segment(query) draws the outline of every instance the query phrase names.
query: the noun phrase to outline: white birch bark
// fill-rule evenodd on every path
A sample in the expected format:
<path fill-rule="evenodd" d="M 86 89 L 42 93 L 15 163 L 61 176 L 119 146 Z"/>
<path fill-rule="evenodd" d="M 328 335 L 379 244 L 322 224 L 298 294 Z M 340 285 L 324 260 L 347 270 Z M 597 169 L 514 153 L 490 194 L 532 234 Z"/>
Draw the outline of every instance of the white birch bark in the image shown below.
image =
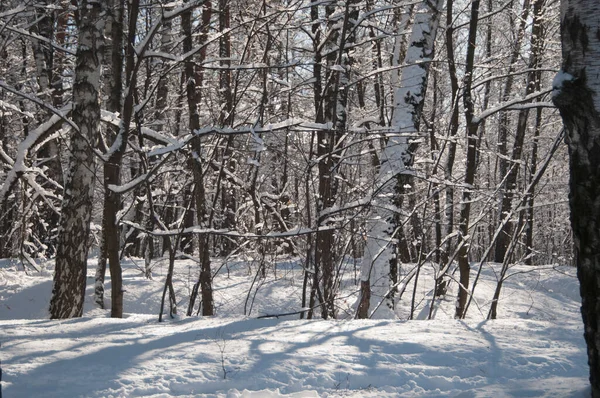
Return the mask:
<path fill-rule="evenodd" d="M 101 33 L 100 4 L 96 1 L 84 0 L 79 3 L 78 44 L 76 59 L 75 78 L 73 89 L 73 120 L 80 130 L 73 133 L 69 151 L 70 156 L 58 234 L 57 250 L 54 279 L 50 308 L 51 319 L 59 319 L 82 316 L 86 285 L 88 245 L 93 198 L 93 191 L 95 175 L 93 146 L 97 136 L 100 119 L 100 110 L 98 96 L 100 72 L 100 61 L 97 55 L 97 46 Z"/>
<path fill-rule="evenodd" d="M 564 123 L 570 158 L 570 193 L 569 197 L 576 261 L 582 301 L 581 311 L 584 324 L 584 335 L 587 346 L 588 360 L 593 397 L 600 397 L 600 258 L 600 17 L 600 3 L 596 0 L 561 0 L 561 35 L 563 60 L 562 69 L 556 77 L 553 84 L 553 100 L 560 112 Z"/>
<path fill-rule="evenodd" d="M 358 305 L 357 317 L 386 318 L 393 317 L 392 305 L 379 305 L 381 301 L 386 299 L 390 291 L 390 262 L 395 255 L 394 235 L 395 235 L 394 215 L 397 210 L 394 205 L 398 176 L 412 172 L 412 155 L 409 150 L 409 140 L 419 134 L 419 121 L 425 97 L 429 65 L 434 53 L 434 42 L 439 20 L 439 11 L 443 2 L 438 0 L 432 7 L 430 2 L 424 1 L 416 5 L 414 21 L 398 87 L 394 90 L 394 109 L 392 123 L 388 136 L 388 141 L 380 157 L 381 163 L 376 182 L 370 218 L 367 222 L 367 242 L 361 268 L 361 294 Z M 397 39 L 396 46 L 401 42 Z"/>

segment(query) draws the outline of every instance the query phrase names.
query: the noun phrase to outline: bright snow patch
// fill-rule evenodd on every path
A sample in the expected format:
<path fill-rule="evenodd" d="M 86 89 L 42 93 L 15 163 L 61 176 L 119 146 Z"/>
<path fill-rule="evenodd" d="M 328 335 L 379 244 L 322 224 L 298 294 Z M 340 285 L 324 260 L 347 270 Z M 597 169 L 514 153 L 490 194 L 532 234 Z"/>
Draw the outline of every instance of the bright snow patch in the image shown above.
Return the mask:
<path fill-rule="evenodd" d="M 2 392 L 5 397 L 216 397 L 228 398 L 255 397 L 510 397 L 516 396 L 555 397 L 589 397 L 587 361 L 579 312 L 578 286 L 573 267 L 514 267 L 501 295 L 498 321 L 484 320 L 495 285 L 494 269 L 485 264 L 467 321 L 452 320 L 456 285 L 451 283 L 449 296 L 438 304 L 434 320 L 370 320 L 307 321 L 288 316 L 277 319 L 255 319 L 258 315 L 290 312 L 301 308 L 302 271 L 299 261 L 288 260 L 269 265 L 267 278 L 252 285 L 255 272 L 252 259 L 225 264 L 215 279 L 216 318 L 180 317 L 157 323 L 158 302 L 167 268 L 166 261 L 155 261 L 154 280 L 146 280 L 132 262 L 124 263 L 125 319 L 112 319 L 93 305 L 93 260 L 90 265 L 84 318 L 59 321 L 45 319 L 52 284 L 50 271 L 29 276 L 7 261 L 0 262 L 0 356 L 2 371 Z M 178 261 L 175 284 L 181 312 L 185 310 L 190 288 L 197 278 L 196 265 L 190 261 Z M 415 319 L 427 319 L 431 298 L 432 266 L 423 266 L 417 292 Z M 354 265 L 348 262 L 341 297 L 356 291 Z M 406 319 L 413 290 L 407 291 L 396 313 Z M 354 297 L 339 300 L 340 312 L 351 309 Z"/>
<path fill-rule="evenodd" d="M 556 75 L 553 80 L 552 87 L 552 97 L 555 97 L 560 94 L 560 92 L 565 82 L 570 82 L 574 80 L 574 76 L 562 70 L 560 70 Z"/>

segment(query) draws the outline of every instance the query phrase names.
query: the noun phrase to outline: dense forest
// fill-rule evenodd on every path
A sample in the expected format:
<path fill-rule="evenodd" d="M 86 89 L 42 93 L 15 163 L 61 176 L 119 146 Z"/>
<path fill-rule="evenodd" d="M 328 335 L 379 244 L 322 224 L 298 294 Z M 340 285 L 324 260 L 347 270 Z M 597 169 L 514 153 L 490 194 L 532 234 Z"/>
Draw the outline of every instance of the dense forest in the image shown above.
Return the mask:
<path fill-rule="evenodd" d="M 506 279 L 541 265 L 577 265 L 593 395 L 600 396 L 598 317 L 600 313 L 600 231 L 600 175 L 600 107 L 599 92 L 600 27 L 594 18 L 600 7 L 590 0 L 323 0 L 190 0 L 186 1 L 122 0 L 3 0 L 0 9 L 0 259 L 10 259 L 28 273 L 54 269 L 49 309 L 51 319 L 81 317 L 86 297 L 89 258 L 94 258 L 94 303 L 116 319 L 125 315 L 123 262 L 132 262 L 149 281 L 157 264 L 167 262 L 159 319 L 165 314 L 216 315 L 215 282 L 229 274 L 228 262 L 246 263 L 251 282 L 246 302 L 282 259 L 292 259 L 301 272 L 300 307 L 290 314 L 305 319 L 413 318 L 418 307 L 417 286 L 421 277 L 433 281 L 425 319 L 431 319 L 447 295 L 452 294 L 454 319 L 466 319 L 482 275 L 494 275 L 493 295 L 484 308 L 488 319 L 495 319 Z M 182 291 L 174 274 L 177 261 L 193 261 L 192 283 Z"/>
<path fill-rule="evenodd" d="M 360 269 L 360 299 L 356 316 L 367 317 L 394 307 L 409 279 L 417 278 L 422 264 L 435 264 L 440 295 L 450 279 L 462 283 L 455 316 L 463 318 L 468 307 L 471 262 L 495 261 L 508 267 L 512 264 L 572 263 L 567 197 L 568 165 L 560 117 L 550 101 L 551 81 L 560 67 L 559 2 L 538 0 L 496 2 L 388 1 L 309 2 L 305 1 L 90 1 L 79 4 L 47 0 L 31 2 L 3 2 L 0 12 L 0 136 L 2 140 L 0 258 L 21 258 L 25 267 L 38 268 L 41 260 L 56 257 L 56 279 L 71 287 L 53 295 L 52 314 L 57 317 L 76 315 L 85 267 L 90 250 L 100 257 L 96 280 L 97 302 L 103 306 L 103 283 L 107 266 L 113 282 L 112 301 L 114 317 L 121 315 L 120 260 L 129 257 L 143 258 L 146 275 L 152 277 L 153 258 L 189 256 L 197 259 L 199 274 L 187 311 L 201 304 L 203 315 L 212 314 L 212 257 L 248 256 L 257 262 L 257 278 L 266 273 L 273 255 L 301 256 L 305 272 L 303 303 L 309 316 L 335 317 L 340 263 L 351 260 Z"/>

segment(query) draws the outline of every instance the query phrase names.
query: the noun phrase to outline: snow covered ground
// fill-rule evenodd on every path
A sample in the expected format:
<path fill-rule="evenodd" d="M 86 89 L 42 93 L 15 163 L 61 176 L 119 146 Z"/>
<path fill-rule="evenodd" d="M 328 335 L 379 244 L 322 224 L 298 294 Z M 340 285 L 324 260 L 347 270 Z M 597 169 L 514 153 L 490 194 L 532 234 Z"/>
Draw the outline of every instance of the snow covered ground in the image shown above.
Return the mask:
<path fill-rule="evenodd" d="M 92 294 L 94 260 L 91 260 L 84 318 L 60 321 L 48 321 L 46 311 L 51 289 L 51 263 L 46 271 L 29 275 L 8 261 L 0 262 L 0 357 L 2 373 L 1 398 L 33 397 L 287 397 L 589 397 L 587 361 L 579 311 L 578 285 L 573 267 L 513 267 L 500 300 L 498 320 L 485 320 L 498 270 L 485 264 L 467 321 L 452 320 L 455 287 L 452 283 L 448 297 L 438 305 L 434 320 L 426 320 L 433 286 L 430 267 L 423 267 L 416 295 L 415 321 L 407 321 L 412 290 L 406 292 L 398 312 L 402 320 L 297 320 L 298 316 L 256 320 L 261 315 L 299 310 L 302 284 L 300 265 L 290 260 L 271 265 L 266 279 L 253 284 L 256 266 L 245 260 L 224 265 L 215 279 L 215 296 L 218 316 L 210 318 L 180 316 L 158 324 L 159 299 L 168 265 L 157 261 L 153 280 L 145 280 L 133 262 L 125 262 L 125 318 L 110 319 L 107 311 L 94 307 Z M 198 271 L 192 261 L 178 261 L 176 285 L 181 314 Z M 354 292 L 354 270 L 351 264 L 345 274 L 343 296 Z M 352 307 L 353 296 L 340 301 L 340 314 Z"/>

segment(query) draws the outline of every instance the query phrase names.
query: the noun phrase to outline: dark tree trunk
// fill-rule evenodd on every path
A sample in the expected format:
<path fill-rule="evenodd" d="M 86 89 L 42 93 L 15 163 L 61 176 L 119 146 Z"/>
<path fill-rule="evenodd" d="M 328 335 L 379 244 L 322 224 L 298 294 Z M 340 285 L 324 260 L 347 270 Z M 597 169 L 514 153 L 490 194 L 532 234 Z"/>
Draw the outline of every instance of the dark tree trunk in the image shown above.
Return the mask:
<path fill-rule="evenodd" d="M 199 249 L 200 271 L 199 278 L 194 288 L 195 293 L 200 288 L 202 300 L 202 315 L 207 316 L 214 315 L 214 305 L 212 285 L 212 279 L 209 244 L 209 235 L 203 232 L 199 237 Z M 196 221 L 199 226 L 207 227 L 207 221 L 206 198 L 202 162 L 202 143 L 200 137 L 196 136 L 192 140 L 192 147 L 193 155 L 190 160 L 194 181 L 194 199 L 196 214 Z M 186 90 L 188 103 L 189 123 L 190 131 L 200 130 L 200 121 L 198 111 L 198 104 L 199 96 L 196 85 L 201 83 L 201 77 L 196 75 L 194 68 L 194 63 L 191 59 L 185 62 Z M 184 34 L 183 47 L 184 52 L 189 52 L 192 48 L 192 33 L 191 12 L 187 12 L 181 15 L 181 26 Z M 203 11 L 203 25 L 210 21 L 211 7 L 207 6 Z M 196 298 L 194 293 L 190 298 L 190 303 L 188 307 L 188 315 L 192 315 L 194 304 Z"/>
<path fill-rule="evenodd" d="M 459 282 L 459 290 L 457 300 L 455 315 L 456 318 L 462 319 L 468 297 L 468 291 L 470 275 L 470 267 L 468 255 L 469 249 L 469 226 L 472 188 L 475 180 L 478 124 L 474 120 L 474 105 L 471 91 L 474 67 L 474 61 L 480 0 L 474 0 L 471 4 L 471 17 L 469 29 L 468 45 L 466 57 L 466 69 L 464 81 L 464 88 L 463 101 L 465 109 L 467 149 L 466 160 L 466 169 L 464 181 L 464 188 L 462 197 L 462 201 L 459 219 L 460 247 L 458 252 Z"/>
<path fill-rule="evenodd" d="M 10 258 L 12 254 L 11 252 L 10 235 L 11 225 L 13 224 L 14 214 L 13 207 L 14 203 L 10 203 L 5 197 L 0 197 L 0 258 Z M 5 153 L 10 153 L 8 148 L 9 126 L 9 118 L 3 113 L 0 117 L 0 149 Z M 0 52 L 0 67 L 3 71 L 7 69 L 4 60 L 8 61 L 8 54 L 4 48 Z M 5 94 L 0 92 L 0 99 L 5 101 Z"/>
<path fill-rule="evenodd" d="M 311 5 L 310 11 L 312 24 L 311 29 L 313 37 L 313 55 L 314 59 L 313 74 L 313 83 L 315 118 L 315 123 L 323 123 L 324 119 L 322 91 L 323 87 L 322 66 L 321 41 L 322 33 L 319 20 L 319 5 Z M 308 299 L 309 310 L 307 313 L 307 318 L 312 319 L 319 279 L 321 271 L 319 265 L 315 260 L 316 248 L 316 237 L 309 236 L 307 240 L 306 269 L 304 283 L 305 288 L 310 280 L 310 293 Z M 305 181 L 306 199 L 307 207 L 310 206 L 311 200 L 310 195 L 311 189 L 308 177 Z M 313 162 L 314 148 L 314 144 L 317 134 L 313 132 L 311 135 L 309 158 Z M 309 209 L 307 215 L 307 222 L 310 223 L 312 219 Z M 306 297 L 303 297 L 303 306 L 306 301 Z"/>
<path fill-rule="evenodd" d="M 53 48 L 40 40 L 32 40 L 33 50 L 39 89 L 39 97 L 57 108 L 61 106 L 58 97 L 53 94 L 54 85 L 62 78 L 55 76 L 54 69 L 55 53 Z M 35 223 L 34 232 L 47 248 L 46 253 L 51 256 L 55 253 L 56 237 L 56 231 L 59 221 L 59 214 L 53 209 L 43 205 L 39 221 Z M 56 140 L 50 140 L 40 148 L 37 156 L 47 169 L 45 174 L 48 178 L 61 184 L 63 180 L 63 174 L 58 145 Z M 33 14 L 37 22 L 32 27 L 32 32 L 50 41 L 54 40 L 54 28 L 56 21 L 56 13 L 43 10 L 43 15 Z M 47 190 L 53 191 L 55 186 L 42 182 Z M 45 6 L 49 7 L 50 0 L 44 0 Z M 38 116 L 45 117 L 46 112 L 40 112 Z M 57 21 L 59 28 L 61 22 Z"/>
<path fill-rule="evenodd" d="M 236 162 L 233 155 L 235 143 L 234 137 L 231 136 L 223 140 L 224 149 L 222 153 L 222 161 L 221 176 L 222 186 L 219 187 L 221 195 L 221 209 L 222 213 L 221 228 L 228 230 L 235 230 L 236 226 L 236 212 L 237 208 L 235 187 L 226 178 L 225 173 L 225 169 L 234 174 L 236 167 Z M 225 33 L 219 38 L 219 53 L 221 60 L 220 64 L 223 68 L 219 73 L 219 87 L 221 94 L 222 109 L 219 115 L 219 125 L 225 127 L 232 127 L 234 120 L 234 93 L 231 67 L 231 34 Z M 231 22 L 230 4 L 232 0 L 219 0 L 219 30 L 224 33 L 230 28 Z M 221 237 L 221 256 L 227 256 L 234 250 L 237 245 L 233 237 Z"/>
<path fill-rule="evenodd" d="M 525 204 L 526 208 L 525 227 L 525 241 L 526 249 L 524 263 L 528 265 L 533 265 L 534 249 L 533 251 L 534 227 L 535 222 L 534 217 L 534 203 L 535 199 L 534 190 L 533 188 L 527 196 Z M 536 112 L 535 130 L 531 153 L 529 172 L 529 182 L 530 184 L 537 172 L 538 144 L 541 131 L 542 119 L 542 110 L 540 107 Z M 537 83 L 539 88 L 539 77 Z"/>
<path fill-rule="evenodd" d="M 334 129 L 327 130 L 321 129 L 317 131 L 317 157 L 320 159 L 318 165 L 319 182 L 318 187 L 317 220 L 317 227 L 325 227 L 325 217 L 321 217 L 321 212 L 335 204 L 335 181 L 333 175 L 334 166 L 332 153 L 335 145 L 337 136 Z M 322 290 L 325 302 L 321 302 L 321 316 L 325 319 L 336 316 L 333 305 L 333 289 L 334 237 L 332 230 L 323 230 L 316 233 L 315 252 L 315 264 L 322 274 Z M 339 72 L 330 71 L 326 75 L 324 93 L 323 97 L 324 105 L 324 121 L 334 123 L 333 119 L 336 115 L 337 95 L 341 95 L 336 90 L 334 80 Z M 340 37 L 339 29 L 332 29 L 328 36 L 326 48 L 330 50 Z M 326 58 L 327 66 L 331 67 L 336 64 L 337 56 L 336 51 L 330 51 Z M 326 6 L 326 17 L 329 18 L 335 12 L 335 6 Z M 335 23 L 329 20 L 328 27 L 332 27 Z"/>
<path fill-rule="evenodd" d="M 123 52 L 123 27 L 124 1 L 118 0 L 111 0 L 102 4 L 103 10 L 106 14 L 105 33 L 104 68 L 104 93 L 108 98 L 106 105 L 108 111 L 120 114 L 122 106 L 122 86 Z M 106 188 L 109 179 L 114 179 L 114 173 L 111 169 L 111 165 L 107 161 L 104 165 L 104 176 L 105 180 L 104 201 L 100 250 L 95 276 L 95 302 L 104 309 L 104 285 L 107 263 L 109 256 L 109 234 L 115 233 L 116 226 L 110 225 L 116 220 L 110 220 L 115 217 L 109 214 L 114 211 L 110 209 L 111 191 Z M 112 142 L 118 133 L 118 127 L 108 126 L 106 133 Z M 111 242 L 111 249 L 118 251 L 118 237 L 117 243 Z M 114 215 L 119 210 L 117 205 Z M 109 148 L 101 148 L 105 151 Z"/>
<path fill-rule="evenodd" d="M 133 117 L 134 98 L 134 89 L 136 82 L 136 76 L 134 48 L 136 33 L 136 26 L 139 7 L 139 0 L 128 1 L 129 7 L 129 18 L 127 42 L 125 50 L 125 76 L 127 89 L 123 105 L 122 119 L 117 138 L 118 143 L 109 157 L 104 166 L 105 201 L 104 205 L 103 222 L 104 235 L 111 278 L 111 317 L 121 318 L 123 314 L 123 302 L 122 271 L 120 261 L 120 231 L 117 218 L 117 214 L 121 208 L 121 194 L 113 191 L 108 186 L 120 184 L 121 176 L 122 160 L 127 144 L 131 121 Z M 115 18 L 113 22 L 113 29 L 122 29 L 122 22 Z M 124 0 L 120 0 L 117 6 L 122 10 L 124 6 Z M 113 46 L 118 46 L 118 43 L 113 43 Z M 120 65 L 114 65 L 115 69 Z M 116 101 L 117 97 L 112 99 Z"/>
<path fill-rule="evenodd" d="M 526 30 L 529 11 L 529 6 L 530 0 L 524 0 L 520 21 L 517 30 L 514 25 L 514 19 L 510 19 L 511 24 L 509 32 L 516 31 L 515 40 L 509 62 L 508 75 L 505 81 L 500 101 L 505 102 L 509 100 L 513 94 L 513 88 L 515 77 L 514 72 L 517 62 L 521 56 L 521 44 Z M 498 160 L 498 181 L 502 181 L 506 176 L 509 171 L 508 152 L 508 139 L 510 127 L 509 114 L 509 110 L 501 110 L 498 115 L 498 128 L 497 149 L 499 153 Z M 501 263 L 503 262 L 504 253 L 508 244 L 509 236 L 500 236 L 497 241 L 495 253 L 495 261 Z M 507 184 L 503 184 L 504 191 L 508 191 Z M 500 189 L 500 203 L 503 199 L 502 192 Z M 504 216 L 500 213 L 500 220 Z"/>
<path fill-rule="evenodd" d="M 519 170 L 519 164 L 521 160 L 527 127 L 529 112 L 528 108 L 519 112 L 517 122 L 514 142 L 511 157 L 512 164 L 506 172 L 505 188 L 501 202 L 500 213 L 500 219 L 504 218 L 511 208 L 515 194 L 516 194 Z M 525 96 L 532 94 L 535 90 L 537 73 L 535 69 L 539 67 L 540 59 L 540 54 L 542 50 L 541 43 L 541 15 L 544 1 L 536 0 L 533 6 L 533 23 L 531 39 L 530 43 L 531 51 L 528 67 L 530 70 L 527 76 L 527 85 L 525 91 Z M 495 250 L 495 262 L 503 263 L 506 252 L 510 242 L 510 238 L 512 234 L 512 222 L 508 221 L 504 226 L 497 240 Z M 526 17 L 529 13 L 524 9 L 522 17 Z M 529 7 L 528 1 L 523 5 Z M 512 72 L 511 67 L 508 73 Z M 503 174 L 500 178 L 504 178 Z"/>
<path fill-rule="evenodd" d="M 345 132 L 347 117 L 346 110 L 348 99 L 348 83 L 351 60 L 345 46 L 354 41 L 353 25 L 358 18 L 358 10 L 356 1 L 347 1 L 343 14 L 336 14 L 336 7 L 330 4 L 325 7 L 326 11 L 327 25 L 329 32 L 325 45 L 328 70 L 324 92 L 324 121 L 332 123 L 332 129 L 326 130 L 322 129 L 317 132 L 317 155 L 320 159 L 318 164 L 319 180 L 317 211 L 317 224 L 319 228 L 328 227 L 327 215 L 321 214 L 327 209 L 334 205 L 338 191 L 338 183 L 335 175 L 340 156 L 334 154 L 334 150 L 340 146 L 340 141 Z M 336 289 L 335 284 L 335 238 L 333 229 L 326 229 L 317 231 L 315 249 L 315 266 L 322 271 L 322 289 L 323 299 L 321 303 L 322 317 L 326 319 L 335 317 L 335 309 L 334 302 Z"/>
<path fill-rule="evenodd" d="M 448 131 L 449 140 L 446 145 L 448 146 L 444 175 L 446 181 L 452 181 L 452 177 L 456 153 L 457 144 L 455 138 L 458 132 L 459 124 L 459 87 L 455 57 L 454 34 L 454 30 L 453 23 L 454 19 L 453 10 L 453 0 L 447 0 L 446 11 L 446 50 L 448 62 L 448 68 L 451 86 L 452 110 L 450 124 Z M 452 234 L 454 227 L 454 187 L 451 183 L 446 186 L 445 199 L 445 235 L 448 236 Z M 453 239 L 449 238 L 441 252 L 441 267 L 444 267 L 450 261 L 450 255 L 453 250 Z M 442 283 L 443 275 L 438 276 L 438 283 Z"/>

